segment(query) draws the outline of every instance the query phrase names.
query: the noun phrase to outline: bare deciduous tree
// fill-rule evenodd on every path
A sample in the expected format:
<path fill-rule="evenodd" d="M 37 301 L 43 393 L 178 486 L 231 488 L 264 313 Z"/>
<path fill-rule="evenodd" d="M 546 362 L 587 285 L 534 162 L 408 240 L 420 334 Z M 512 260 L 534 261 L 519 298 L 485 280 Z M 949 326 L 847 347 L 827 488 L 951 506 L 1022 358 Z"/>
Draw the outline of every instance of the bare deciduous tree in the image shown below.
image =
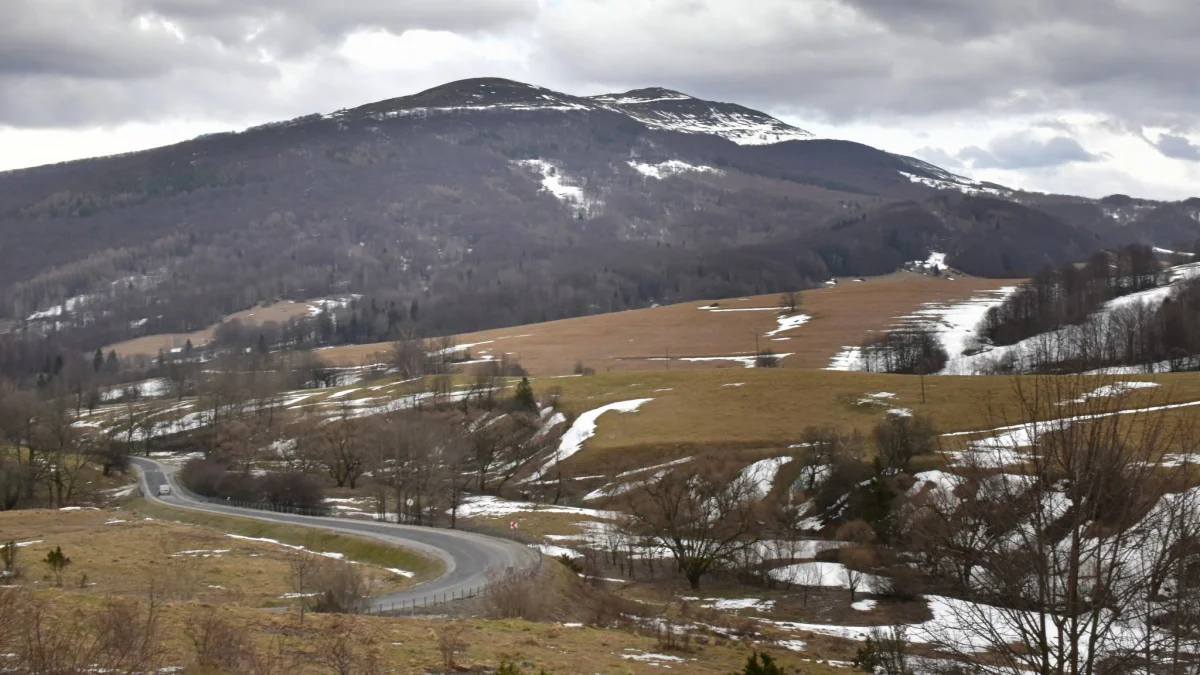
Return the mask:
<path fill-rule="evenodd" d="M 1106 382 L 1100 379 L 1059 377 L 1014 383 L 1022 423 L 1001 430 L 995 437 L 976 442 L 965 458 L 973 474 L 981 476 L 979 487 L 955 494 L 968 512 L 992 508 L 998 513 L 988 524 L 998 532 L 998 538 L 958 537 L 949 552 L 963 561 L 967 599 L 944 603 L 954 626 L 935 638 L 963 654 L 985 646 L 1001 661 L 1003 671 L 1096 675 L 1113 672 L 1152 671 L 1166 664 L 1178 670 L 1170 619 L 1176 593 L 1164 585 L 1181 571 L 1200 565 L 1195 547 L 1186 543 L 1194 538 L 1200 489 L 1187 489 L 1188 462 L 1164 461 L 1164 453 L 1192 437 L 1185 423 L 1163 411 L 1128 411 L 1126 397 L 1087 395 Z M 973 527 L 979 519 L 968 516 L 960 524 Z M 1109 380 L 1107 393 L 1118 391 Z"/>
<path fill-rule="evenodd" d="M 672 553 L 678 567 L 693 589 L 699 588 L 701 577 L 729 561 L 733 555 L 755 543 L 758 537 L 757 494 L 750 480 L 741 476 L 731 480 L 715 472 L 688 465 L 687 469 L 665 472 L 649 481 L 641 489 L 630 492 L 628 529 L 634 534 L 658 543 Z"/>

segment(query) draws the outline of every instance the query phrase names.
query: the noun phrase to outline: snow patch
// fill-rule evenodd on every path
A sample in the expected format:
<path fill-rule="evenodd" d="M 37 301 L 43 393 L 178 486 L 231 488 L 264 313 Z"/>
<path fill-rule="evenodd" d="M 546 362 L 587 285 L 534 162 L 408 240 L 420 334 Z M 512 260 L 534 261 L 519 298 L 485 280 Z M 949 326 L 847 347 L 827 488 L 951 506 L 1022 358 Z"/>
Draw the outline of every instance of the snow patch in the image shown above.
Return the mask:
<path fill-rule="evenodd" d="M 628 165 L 638 172 L 647 177 L 660 180 L 686 172 L 711 173 L 721 176 L 724 172 L 716 168 L 700 165 L 694 165 L 678 160 L 673 159 L 656 164 L 642 163 L 629 160 Z"/>
<path fill-rule="evenodd" d="M 581 450 L 584 442 L 595 434 L 597 420 L 603 413 L 611 411 L 626 413 L 635 412 L 643 405 L 653 400 L 652 398 L 643 398 L 612 403 L 581 414 L 563 436 L 554 457 L 530 476 L 527 482 L 538 479 L 548 471 L 552 466 L 569 458 Z"/>

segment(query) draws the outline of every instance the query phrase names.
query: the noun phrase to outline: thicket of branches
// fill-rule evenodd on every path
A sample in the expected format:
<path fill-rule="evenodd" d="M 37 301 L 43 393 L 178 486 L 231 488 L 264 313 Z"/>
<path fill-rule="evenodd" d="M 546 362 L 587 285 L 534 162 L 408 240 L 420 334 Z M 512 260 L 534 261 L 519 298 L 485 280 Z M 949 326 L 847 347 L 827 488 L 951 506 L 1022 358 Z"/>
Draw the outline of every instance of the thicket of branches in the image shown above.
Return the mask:
<path fill-rule="evenodd" d="M 862 364 L 864 371 L 873 372 L 922 375 L 936 373 L 944 367 L 949 357 L 936 331 L 926 324 L 916 323 L 871 336 L 861 345 Z"/>
<path fill-rule="evenodd" d="M 1152 248 L 1142 245 L 1130 245 L 1112 252 L 1102 251 L 1094 254 L 1083 267 L 1072 264 L 1043 270 L 1019 288 L 1001 304 L 989 310 L 981 326 L 980 334 L 996 345 L 1007 345 L 1066 326 L 1080 324 L 1108 301 L 1121 296 L 1156 287 L 1164 281 L 1163 269 Z"/>

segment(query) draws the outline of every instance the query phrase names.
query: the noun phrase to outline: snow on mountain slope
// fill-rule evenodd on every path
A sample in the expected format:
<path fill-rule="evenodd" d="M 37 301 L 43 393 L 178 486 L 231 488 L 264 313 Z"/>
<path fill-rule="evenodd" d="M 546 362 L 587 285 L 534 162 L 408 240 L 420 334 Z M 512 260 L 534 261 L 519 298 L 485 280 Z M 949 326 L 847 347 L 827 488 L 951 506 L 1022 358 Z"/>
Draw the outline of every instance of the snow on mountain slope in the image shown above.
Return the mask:
<path fill-rule="evenodd" d="M 808 140 L 815 137 L 812 133 L 787 124 L 767 114 L 734 104 L 706 101 L 675 91 L 659 88 L 632 90 L 621 94 L 606 94 L 589 99 L 607 108 L 620 112 L 652 128 L 685 133 L 717 135 L 741 145 L 762 145 L 794 140 Z"/>
<path fill-rule="evenodd" d="M 587 214 L 595 207 L 600 205 L 599 200 L 589 198 L 585 193 L 582 187 L 570 184 L 571 179 L 563 174 L 558 166 L 548 161 L 540 159 L 531 159 L 527 160 L 517 160 L 512 163 L 523 168 L 531 170 L 540 176 L 543 191 L 548 192 L 569 206 L 578 207 L 582 213 Z"/>
<path fill-rule="evenodd" d="M 630 167 L 649 178 L 661 179 L 687 172 L 711 173 L 719 175 L 724 173 L 722 170 L 706 166 L 689 164 L 680 160 L 673 159 L 655 164 L 632 161 L 627 162 Z"/>
<path fill-rule="evenodd" d="M 814 138 L 811 133 L 787 124 L 767 114 L 734 104 L 705 101 L 679 92 L 659 88 L 641 89 L 619 94 L 609 94 L 584 98 L 556 92 L 534 85 L 498 78 L 480 78 L 450 83 L 412 95 L 388 100 L 351 110 L 341 110 L 323 117 L 332 120 L 363 118 L 378 122 L 397 118 L 507 110 L 561 112 L 609 111 L 630 117 L 651 128 L 687 133 L 718 135 L 741 145 L 759 145 Z"/>
<path fill-rule="evenodd" d="M 967 177 L 951 173 L 934 165 L 915 158 L 898 155 L 894 155 L 913 171 L 897 171 L 901 176 L 911 182 L 924 185 L 939 190 L 952 190 L 971 195 L 987 195 L 999 197 L 1008 197 L 1012 195 L 1013 191 L 998 185 L 977 181 Z"/>

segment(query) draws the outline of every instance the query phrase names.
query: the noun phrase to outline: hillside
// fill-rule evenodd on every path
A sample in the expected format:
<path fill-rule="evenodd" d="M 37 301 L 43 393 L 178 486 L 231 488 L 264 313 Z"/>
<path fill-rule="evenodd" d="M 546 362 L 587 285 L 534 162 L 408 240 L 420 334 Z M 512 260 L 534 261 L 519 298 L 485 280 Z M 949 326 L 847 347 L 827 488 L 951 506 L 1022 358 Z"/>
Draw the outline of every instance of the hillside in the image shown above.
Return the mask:
<path fill-rule="evenodd" d="M 465 357 L 475 360 L 498 360 L 506 354 L 534 375 L 571 375 L 577 362 L 598 372 L 703 368 L 743 368 L 753 361 L 755 350 L 770 350 L 780 355 L 780 368 L 826 368 L 845 345 L 858 344 L 872 332 L 886 329 L 901 317 L 931 306 L 952 306 L 1010 285 L 1014 282 L 970 277 L 934 277 L 910 271 L 881 277 L 841 278 L 837 284 L 803 292 L 795 313 L 780 310 L 780 294 L 718 300 L 706 300 L 458 335 L 452 338 Z M 322 360 L 335 366 L 351 367 L 391 360 L 391 343 L 334 347 L 318 352 Z"/>
<path fill-rule="evenodd" d="M 1026 276 L 1046 264 L 1078 259 L 1099 248 L 1133 240 L 1168 247 L 1200 233 L 1196 204 L 1084 199 L 1024 193 L 954 175 L 925 162 L 845 141 L 821 139 L 758 111 L 657 88 L 582 98 L 502 79 L 459 81 L 409 96 L 136 153 L 0 174 L 0 247 L 7 255 L 0 277 L 0 331 L 32 337 L 53 334 L 57 352 L 32 344 L 19 351 L 28 362 L 156 334 L 189 334 L 263 302 L 361 295 L 355 321 L 319 338 L 320 345 L 390 340 L 405 325 L 424 335 L 454 334 L 706 298 L 765 294 L 817 285 L 831 277 L 886 274 L 937 249 L 955 269 L 981 276 Z"/>

